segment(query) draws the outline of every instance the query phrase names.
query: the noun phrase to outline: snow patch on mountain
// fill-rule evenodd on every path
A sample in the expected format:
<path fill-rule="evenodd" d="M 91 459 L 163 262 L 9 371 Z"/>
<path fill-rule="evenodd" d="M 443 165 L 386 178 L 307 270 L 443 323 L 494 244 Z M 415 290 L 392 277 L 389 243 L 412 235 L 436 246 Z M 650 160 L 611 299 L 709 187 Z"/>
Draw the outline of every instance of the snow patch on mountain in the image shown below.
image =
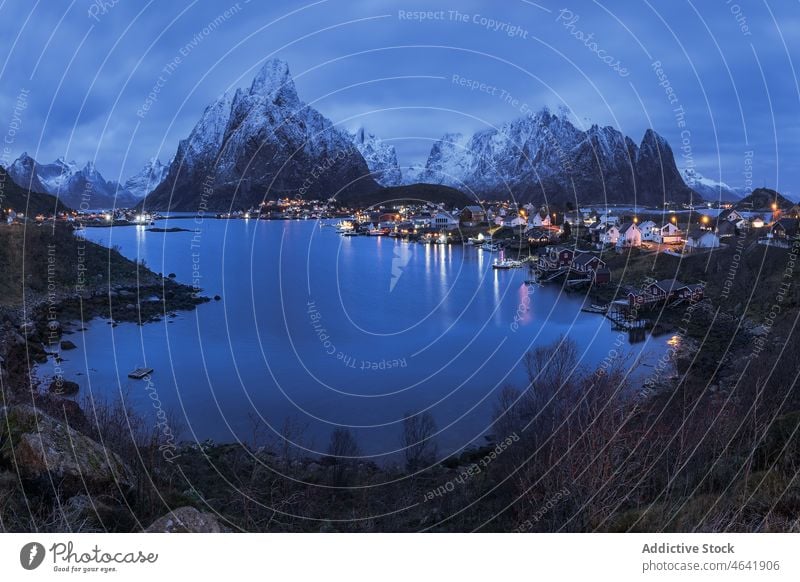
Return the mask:
<path fill-rule="evenodd" d="M 703 176 L 693 168 L 685 168 L 680 172 L 687 186 L 699 194 L 705 199 L 709 201 L 719 200 L 735 202 L 748 195 L 749 191 L 745 188 L 739 187 L 737 188 L 729 186 L 726 182 L 712 180 Z"/>
<path fill-rule="evenodd" d="M 362 126 L 352 136 L 353 142 L 365 161 L 376 182 L 383 186 L 396 186 L 403 183 L 403 178 L 394 146 L 382 141 L 373 134 L 367 132 Z"/>
<path fill-rule="evenodd" d="M 132 196 L 137 199 L 142 199 L 151 192 L 162 182 L 166 175 L 168 167 L 161 162 L 158 158 L 151 158 L 139 172 L 129 178 L 123 185 L 123 190 Z"/>

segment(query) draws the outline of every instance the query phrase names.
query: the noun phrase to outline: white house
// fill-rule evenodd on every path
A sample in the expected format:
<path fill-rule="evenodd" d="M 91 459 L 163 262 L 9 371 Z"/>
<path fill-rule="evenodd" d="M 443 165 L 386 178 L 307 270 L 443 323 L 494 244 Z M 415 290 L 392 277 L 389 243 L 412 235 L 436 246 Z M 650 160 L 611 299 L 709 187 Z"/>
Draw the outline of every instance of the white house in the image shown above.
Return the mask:
<path fill-rule="evenodd" d="M 647 241 L 654 241 L 656 236 L 659 231 L 659 227 L 654 221 L 648 220 L 643 222 L 639 225 L 639 229 L 641 232 L 641 236 L 642 240 Z"/>
<path fill-rule="evenodd" d="M 433 218 L 433 226 L 436 228 L 446 228 L 446 229 L 458 227 L 459 223 L 457 219 L 452 215 L 448 212 L 440 211 Z"/>
<path fill-rule="evenodd" d="M 632 222 L 629 222 L 619 227 L 619 235 L 616 244 L 618 248 L 640 247 L 642 242 L 642 234 L 636 223 Z"/>
<path fill-rule="evenodd" d="M 716 234 L 711 231 L 703 230 L 693 230 L 688 234 L 685 245 L 687 249 L 691 251 L 696 250 L 700 250 L 711 249 L 720 247 L 720 239 Z"/>
<path fill-rule="evenodd" d="M 600 229 L 599 234 L 599 243 L 606 245 L 616 245 L 620 235 L 620 231 L 618 227 L 614 225 L 606 225 Z"/>
<path fill-rule="evenodd" d="M 598 222 L 605 224 L 610 224 L 619 225 L 619 218 L 615 216 L 610 213 L 599 215 Z"/>
<path fill-rule="evenodd" d="M 541 211 L 537 211 L 530 215 L 528 223 L 531 228 L 536 227 L 551 226 L 551 220 L 550 215 L 545 213 L 543 217 Z"/>
<path fill-rule="evenodd" d="M 677 244 L 683 242 L 681 230 L 674 224 L 669 222 L 658 228 L 654 236 L 654 242 L 661 244 Z"/>
<path fill-rule="evenodd" d="M 526 220 L 517 214 L 509 214 L 502 220 L 501 225 L 505 227 L 517 228 L 526 225 Z"/>

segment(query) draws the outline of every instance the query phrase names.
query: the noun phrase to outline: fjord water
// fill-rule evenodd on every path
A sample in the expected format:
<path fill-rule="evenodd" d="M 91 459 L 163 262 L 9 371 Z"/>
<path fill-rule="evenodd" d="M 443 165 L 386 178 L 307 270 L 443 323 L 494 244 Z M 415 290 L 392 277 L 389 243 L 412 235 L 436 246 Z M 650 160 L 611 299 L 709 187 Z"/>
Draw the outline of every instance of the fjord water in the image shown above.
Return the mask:
<path fill-rule="evenodd" d="M 491 415 L 498 394 L 507 383 L 524 389 L 525 375 L 519 360 L 532 346 L 547 344 L 565 333 L 579 344 L 582 365 L 592 369 L 614 349 L 652 366 L 664 350 L 666 338 L 651 338 L 632 345 L 601 316 L 581 312 L 583 297 L 564 293 L 560 286 L 526 286 L 527 269 L 500 271 L 491 269 L 492 253 L 458 245 L 419 245 L 385 237 L 344 237 L 314 221 L 195 220 L 195 218 L 161 220 L 158 226 L 197 229 L 189 232 L 147 232 L 144 227 L 88 228 L 84 237 L 108 246 L 118 246 L 126 257 L 144 260 L 154 272 L 175 273 L 182 283 L 198 281 L 205 295 L 223 298 L 156 323 L 108 325 L 106 320 L 92 320 L 85 331 L 71 336 L 79 349 L 64 353 L 65 377 L 79 381 L 84 397 L 127 398 L 144 416 L 155 420 L 154 398 L 180 419 L 185 440 L 251 441 L 256 423 L 264 434 L 276 437 L 288 418 L 304 429 L 297 445 L 323 453 L 331 430 L 340 425 L 351 427 L 365 454 L 389 455 L 398 448 L 403 413 L 430 410 L 439 425 L 439 448 L 448 452 L 492 434 Z M 149 392 L 145 382 L 127 379 L 128 371 L 144 365 L 155 369 Z"/>

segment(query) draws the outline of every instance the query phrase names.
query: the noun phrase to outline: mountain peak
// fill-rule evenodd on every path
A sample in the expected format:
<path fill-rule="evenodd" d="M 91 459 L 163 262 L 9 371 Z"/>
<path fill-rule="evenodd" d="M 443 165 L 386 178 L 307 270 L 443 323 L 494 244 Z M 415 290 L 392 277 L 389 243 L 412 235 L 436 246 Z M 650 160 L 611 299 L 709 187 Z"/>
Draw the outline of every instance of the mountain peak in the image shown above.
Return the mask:
<path fill-rule="evenodd" d="M 259 71 L 253 79 L 250 89 L 251 94 L 263 95 L 267 96 L 273 101 L 277 101 L 279 97 L 283 97 L 285 100 L 294 101 L 298 99 L 294 83 L 289 70 L 288 64 L 284 61 L 280 59 L 269 59 L 264 63 Z"/>

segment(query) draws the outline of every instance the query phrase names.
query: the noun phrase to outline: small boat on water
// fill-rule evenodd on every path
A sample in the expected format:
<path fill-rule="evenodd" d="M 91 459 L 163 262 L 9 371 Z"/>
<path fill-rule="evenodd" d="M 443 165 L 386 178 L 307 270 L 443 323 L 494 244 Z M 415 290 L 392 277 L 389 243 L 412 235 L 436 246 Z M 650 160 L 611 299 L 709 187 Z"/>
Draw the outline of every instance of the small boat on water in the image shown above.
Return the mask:
<path fill-rule="evenodd" d="M 482 250 L 489 252 L 497 252 L 501 249 L 498 245 L 491 243 L 485 243 L 479 248 Z"/>
<path fill-rule="evenodd" d="M 492 265 L 493 269 L 506 269 L 519 268 L 522 264 L 518 261 L 510 259 L 500 259 L 494 261 Z"/>

